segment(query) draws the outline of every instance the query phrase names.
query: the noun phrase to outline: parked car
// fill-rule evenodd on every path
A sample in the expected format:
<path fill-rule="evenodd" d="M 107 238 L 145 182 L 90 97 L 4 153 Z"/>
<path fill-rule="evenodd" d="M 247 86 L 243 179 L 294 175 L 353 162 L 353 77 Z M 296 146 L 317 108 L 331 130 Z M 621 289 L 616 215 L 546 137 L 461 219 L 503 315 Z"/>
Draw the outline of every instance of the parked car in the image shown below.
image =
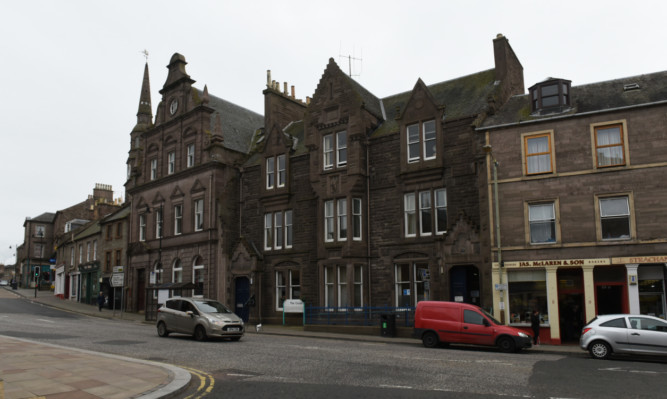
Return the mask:
<path fill-rule="evenodd" d="M 0 286 L 8 286 L 9 284 L 10 283 L 6 280 L 0 280 Z"/>
<path fill-rule="evenodd" d="M 583 327 L 580 339 L 580 346 L 583 350 L 587 350 L 594 359 L 605 359 L 615 353 L 651 355 L 667 355 L 667 321 L 656 317 L 645 315 L 615 314 L 613 315 L 601 315 L 596 317 Z"/>
<path fill-rule="evenodd" d="M 518 329 L 504 325 L 478 306 L 464 303 L 437 301 L 419 301 L 416 309 L 413 336 L 422 340 L 424 346 L 429 348 L 454 343 L 472 344 L 497 347 L 504 352 L 515 352 L 532 346 L 532 336 Z"/>
<path fill-rule="evenodd" d="M 234 341 L 238 341 L 244 334 L 244 322 L 223 304 L 217 301 L 209 299 L 179 297 L 167 299 L 157 312 L 157 332 L 160 337 L 166 337 L 171 333 L 178 333 L 192 335 L 196 340 L 201 341 L 205 340 L 209 337 L 222 337 L 229 338 Z"/>

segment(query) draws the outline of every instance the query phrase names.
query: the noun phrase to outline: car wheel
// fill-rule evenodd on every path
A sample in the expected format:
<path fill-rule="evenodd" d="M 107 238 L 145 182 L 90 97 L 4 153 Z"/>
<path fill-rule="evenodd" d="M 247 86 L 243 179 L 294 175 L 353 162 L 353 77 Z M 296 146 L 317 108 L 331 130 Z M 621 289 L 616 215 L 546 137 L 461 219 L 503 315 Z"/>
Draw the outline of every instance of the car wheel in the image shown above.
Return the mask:
<path fill-rule="evenodd" d="M 427 332 L 423 334 L 422 339 L 423 345 L 428 348 L 433 348 L 437 346 L 439 342 L 438 336 L 433 332 Z"/>
<path fill-rule="evenodd" d="M 515 352 L 515 344 L 513 340 L 511 338 L 507 337 L 503 337 L 498 340 L 497 345 L 498 347 L 502 352 L 507 353 Z"/>
<path fill-rule="evenodd" d="M 157 331 L 159 336 L 162 337 L 167 337 L 169 334 L 170 333 L 167 328 L 165 323 L 164 322 L 160 322 L 157 327 Z"/>
<path fill-rule="evenodd" d="M 606 343 L 602 341 L 594 341 L 589 347 L 589 352 L 592 358 L 597 359 L 606 359 L 610 356 L 611 352 L 610 346 Z"/>
<path fill-rule="evenodd" d="M 203 326 L 197 326 L 195 329 L 194 336 L 195 340 L 199 341 L 203 341 L 207 339 L 207 335 L 205 330 Z"/>

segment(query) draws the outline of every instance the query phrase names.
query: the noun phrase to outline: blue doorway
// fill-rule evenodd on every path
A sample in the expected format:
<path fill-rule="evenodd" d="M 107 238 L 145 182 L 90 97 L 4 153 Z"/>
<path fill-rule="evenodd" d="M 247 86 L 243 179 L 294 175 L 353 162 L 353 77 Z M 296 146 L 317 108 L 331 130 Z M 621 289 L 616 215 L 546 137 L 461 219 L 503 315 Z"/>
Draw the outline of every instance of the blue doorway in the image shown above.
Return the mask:
<path fill-rule="evenodd" d="M 248 277 L 237 277 L 235 280 L 235 312 L 244 322 L 248 322 L 249 318 L 249 310 L 248 301 L 250 297 L 250 283 Z"/>

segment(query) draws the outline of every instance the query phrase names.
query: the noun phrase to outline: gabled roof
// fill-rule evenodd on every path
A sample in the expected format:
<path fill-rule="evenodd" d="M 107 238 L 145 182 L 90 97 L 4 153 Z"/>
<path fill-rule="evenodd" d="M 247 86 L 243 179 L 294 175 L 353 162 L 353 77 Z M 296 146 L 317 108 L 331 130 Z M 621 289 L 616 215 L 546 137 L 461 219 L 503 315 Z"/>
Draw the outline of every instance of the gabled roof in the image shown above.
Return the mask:
<path fill-rule="evenodd" d="M 382 106 L 380 100 L 373 94 L 356 81 L 349 76 L 343 73 L 343 74 L 348 80 L 354 89 L 361 98 L 364 104 L 366 110 L 368 110 L 372 114 L 379 119 L 383 119 Z"/>
<path fill-rule="evenodd" d="M 495 69 L 488 70 L 427 86 L 427 87 L 437 104 L 445 107 L 445 121 L 475 116 L 484 110 L 488 105 L 488 98 L 492 96 L 496 88 L 495 79 Z M 374 137 L 398 131 L 396 117 L 403 113 L 412 93 L 412 90 L 383 98 L 382 102 L 386 116 L 386 121 L 373 133 Z"/>
<path fill-rule="evenodd" d="M 224 147 L 232 150 L 247 154 L 249 152 L 251 141 L 256 129 L 262 127 L 264 123 L 264 117 L 261 115 L 252 111 L 215 96 L 208 94 L 208 106 L 216 111 L 211 116 L 210 131 L 213 132 L 216 124 L 216 114 L 220 115 Z M 198 89 L 194 88 L 199 99 L 204 98 L 204 92 Z"/>
<path fill-rule="evenodd" d="M 556 118 L 570 117 L 582 114 L 607 111 L 621 108 L 649 105 L 667 101 L 667 71 L 660 72 L 571 87 L 570 94 L 571 108 L 564 112 L 538 115 L 531 115 L 531 102 L 528 94 L 513 97 L 493 115 L 488 117 L 478 130 L 514 124 L 534 122 Z"/>
<path fill-rule="evenodd" d="M 26 222 L 32 222 L 49 223 L 53 223 L 55 219 L 56 214 L 54 213 L 46 212 L 36 217 L 29 219 L 26 220 Z"/>

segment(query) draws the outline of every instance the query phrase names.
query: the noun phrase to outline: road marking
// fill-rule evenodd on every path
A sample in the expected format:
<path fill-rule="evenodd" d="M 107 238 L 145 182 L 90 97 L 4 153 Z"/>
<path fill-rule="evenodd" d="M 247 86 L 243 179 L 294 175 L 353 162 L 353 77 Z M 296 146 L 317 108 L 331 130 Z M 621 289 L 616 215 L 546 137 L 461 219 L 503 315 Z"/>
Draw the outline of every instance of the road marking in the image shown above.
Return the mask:
<path fill-rule="evenodd" d="M 215 380 L 213 376 L 203 371 L 195 369 L 182 366 L 178 366 L 188 371 L 192 374 L 199 378 L 200 382 L 197 392 L 191 395 L 186 397 L 185 399 L 197 399 L 202 398 L 211 393 L 213 389 L 215 384 Z"/>
<path fill-rule="evenodd" d="M 602 368 L 597 370 L 601 371 L 605 371 L 622 372 L 632 373 L 643 374 L 655 375 L 662 374 L 667 374 L 666 372 L 661 372 L 649 370 L 641 370 L 623 369 L 619 367 L 613 367 L 611 368 Z"/>
<path fill-rule="evenodd" d="M 41 321 L 49 323 L 55 323 L 54 321 L 45 319 L 36 319 L 37 321 Z"/>
<path fill-rule="evenodd" d="M 227 373 L 228 376 L 237 377 L 256 377 L 256 375 L 245 374 L 235 373 Z"/>
<path fill-rule="evenodd" d="M 380 384 L 379 387 L 383 388 L 402 389 L 413 389 L 413 387 L 409 386 L 391 385 Z"/>

